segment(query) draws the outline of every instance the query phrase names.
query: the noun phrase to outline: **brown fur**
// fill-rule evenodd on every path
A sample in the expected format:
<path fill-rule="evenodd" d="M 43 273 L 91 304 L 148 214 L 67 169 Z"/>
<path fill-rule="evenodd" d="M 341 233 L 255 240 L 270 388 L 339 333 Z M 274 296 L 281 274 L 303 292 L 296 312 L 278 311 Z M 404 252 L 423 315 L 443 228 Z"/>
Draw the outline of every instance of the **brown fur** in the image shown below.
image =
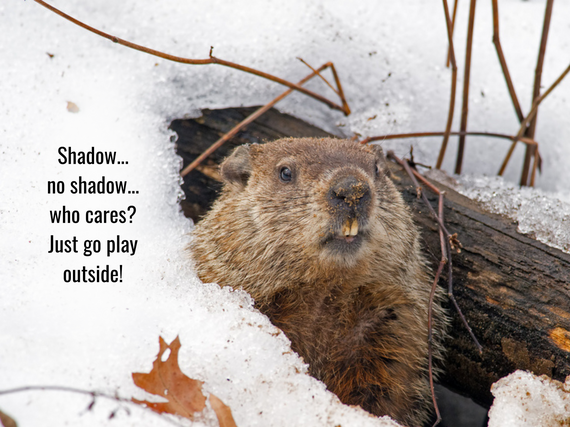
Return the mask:
<path fill-rule="evenodd" d="M 419 235 L 407 207 L 386 173 L 381 150 L 347 141 L 330 139 L 284 139 L 267 144 L 240 147 L 222 164 L 221 171 L 225 184 L 221 195 L 209 213 L 195 228 L 191 250 L 200 279 L 237 289 L 243 288 L 253 296 L 256 306 L 291 339 L 292 348 L 309 364 L 311 374 L 322 381 L 346 404 L 356 404 L 376 415 L 389 415 L 405 425 L 420 425 L 428 419 L 431 402 L 427 378 L 427 314 L 430 280 L 420 248 Z M 440 361 L 442 351 L 440 343 L 445 331 L 445 317 L 438 304 L 436 310 L 434 359 Z M 339 237 L 347 218 L 359 220 L 358 240 Z M 292 172 L 292 179 L 287 183 L 279 175 L 285 166 Z"/>

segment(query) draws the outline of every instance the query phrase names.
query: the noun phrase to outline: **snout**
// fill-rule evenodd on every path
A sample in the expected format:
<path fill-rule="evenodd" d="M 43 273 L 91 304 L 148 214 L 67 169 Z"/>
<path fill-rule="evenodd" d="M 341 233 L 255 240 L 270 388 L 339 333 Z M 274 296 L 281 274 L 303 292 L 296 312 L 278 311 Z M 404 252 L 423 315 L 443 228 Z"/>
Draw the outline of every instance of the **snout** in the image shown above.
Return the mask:
<path fill-rule="evenodd" d="M 329 189 L 328 194 L 328 202 L 333 211 L 334 216 L 353 220 L 363 216 L 368 210 L 371 203 L 371 190 L 367 181 L 353 174 L 349 174 L 334 180 Z"/>
<path fill-rule="evenodd" d="M 332 256 L 335 261 L 344 265 L 348 263 L 357 262 L 364 246 L 370 237 L 370 230 L 369 223 L 374 210 L 374 199 L 375 195 L 372 181 L 366 173 L 355 167 L 348 167 L 335 171 L 330 178 L 326 192 L 326 199 L 328 219 L 328 224 L 322 237 L 321 244 L 327 257 Z"/>
<path fill-rule="evenodd" d="M 327 201 L 329 206 L 330 220 L 330 227 L 326 242 L 336 241 L 335 245 L 339 245 L 343 248 L 357 249 L 360 245 L 368 222 L 372 200 L 372 195 L 370 186 L 365 177 L 361 177 L 358 173 L 349 172 L 338 175 L 331 181 L 327 195 Z"/>

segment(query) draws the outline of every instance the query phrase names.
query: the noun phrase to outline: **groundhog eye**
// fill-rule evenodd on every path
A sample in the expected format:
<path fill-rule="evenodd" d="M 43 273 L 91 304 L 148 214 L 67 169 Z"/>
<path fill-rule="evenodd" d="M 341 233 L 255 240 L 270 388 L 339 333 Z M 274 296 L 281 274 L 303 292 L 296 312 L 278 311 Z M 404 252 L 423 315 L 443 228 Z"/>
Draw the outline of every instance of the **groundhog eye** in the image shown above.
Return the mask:
<path fill-rule="evenodd" d="M 291 170 L 287 167 L 282 167 L 280 171 L 280 177 L 281 181 L 286 182 L 290 182 L 292 179 L 292 174 Z"/>
<path fill-rule="evenodd" d="M 379 165 L 377 163 L 375 166 L 375 173 L 376 177 L 379 177 L 381 173 L 381 170 Z"/>

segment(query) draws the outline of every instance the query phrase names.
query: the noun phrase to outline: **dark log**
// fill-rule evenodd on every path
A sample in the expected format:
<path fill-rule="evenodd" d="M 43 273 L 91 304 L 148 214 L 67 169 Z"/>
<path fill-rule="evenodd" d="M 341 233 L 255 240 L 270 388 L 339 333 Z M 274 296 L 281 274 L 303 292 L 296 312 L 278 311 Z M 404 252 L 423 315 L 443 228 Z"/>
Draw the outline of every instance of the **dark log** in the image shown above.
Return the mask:
<path fill-rule="evenodd" d="M 570 373 L 570 255 L 549 247 L 516 231 L 516 224 L 510 219 L 486 212 L 476 203 L 439 183 L 434 184 L 446 192 L 445 209 L 445 222 L 450 233 L 457 233 L 463 246 L 460 254 L 453 254 L 454 294 L 468 321 L 484 348 L 481 356 L 454 311 L 451 307 L 452 326 L 446 346 L 448 350 L 446 371 L 440 382 L 488 407 L 492 403 L 491 384 L 517 369 L 527 370 L 563 381 Z M 237 145 L 256 142 L 260 143 L 287 136 L 329 136 L 326 132 L 290 116 L 271 110 L 240 133 L 211 157 L 203 171 L 195 170 L 185 177 L 183 188 L 187 198 L 180 203 L 186 215 L 196 221 L 208 210 L 216 195 L 220 185 L 215 179 L 215 166 Z M 257 108 L 236 108 L 223 110 L 204 110 L 202 118 L 191 120 L 174 120 L 170 127 L 178 133 L 177 150 L 187 165 L 211 144 Z M 408 177 L 397 165 L 391 164 L 394 181 L 413 210 L 415 219 L 422 231 L 425 248 L 432 266 L 437 266 L 440 258 L 440 245 L 437 225 L 422 202 L 417 197 L 416 190 Z M 437 197 L 426 190 L 429 199 L 437 211 Z M 440 282 L 441 286 L 447 287 L 447 277 L 443 276 Z"/>

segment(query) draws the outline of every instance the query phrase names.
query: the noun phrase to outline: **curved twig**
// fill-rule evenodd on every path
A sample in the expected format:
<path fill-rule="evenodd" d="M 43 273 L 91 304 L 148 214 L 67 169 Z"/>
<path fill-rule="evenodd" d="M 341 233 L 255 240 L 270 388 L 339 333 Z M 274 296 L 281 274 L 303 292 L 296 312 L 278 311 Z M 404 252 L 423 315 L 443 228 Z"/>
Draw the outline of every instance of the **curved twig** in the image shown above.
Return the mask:
<path fill-rule="evenodd" d="M 535 77 L 533 89 L 533 106 L 535 100 L 539 98 L 541 85 L 542 73 L 548 36 L 554 0 L 547 0 L 542 31 L 541 40 L 535 73 Z M 535 156 L 535 151 L 533 147 L 526 147 L 525 154 L 520 181 L 520 185 L 528 185 L 528 176 L 531 160 L 531 158 Z M 536 129 L 537 119 L 536 111 L 530 122 L 528 127 L 525 131 L 525 136 L 534 138 Z"/>
<path fill-rule="evenodd" d="M 473 39 L 476 0 L 471 0 L 470 4 L 467 39 L 463 87 L 463 94 L 460 125 L 460 132 L 462 132 L 459 138 L 455 169 L 455 174 L 460 174 L 462 169 L 462 165 L 464 153 L 466 132 L 468 116 L 469 90 L 470 84 L 471 58 Z"/>
<path fill-rule="evenodd" d="M 418 179 L 437 194 L 440 195 L 441 191 L 434 186 L 416 171 L 411 168 L 407 162 L 400 159 L 390 150 L 387 154 L 387 158 L 393 160 L 404 168 L 412 180 L 428 209 L 438 224 L 440 228 L 445 234 L 446 249 L 442 249 L 442 260 L 447 251 L 448 256 L 447 259 L 449 267 L 448 290 L 448 295 L 454 304 L 462 321 L 478 349 L 479 353 L 482 353 L 482 347 L 473 333 L 455 299 L 452 292 L 451 247 L 451 241 L 456 239 L 456 235 L 451 235 L 446 228 L 441 218 L 435 211 L 429 202 L 417 180 Z"/>
<path fill-rule="evenodd" d="M 510 74 L 507 66 L 499 36 L 499 19 L 498 0 L 492 0 L 493 18 L 493 42 L 495 46 L 499 60 L 513 104 L 515 111 L 520 122 L 524 121 L 524 116 L 518 100 Z"/>
<path fill-rule="evenodd" d="M 433 345 L 433 337 L 432 333 L 433 321 L 433 304 L 436 290 L 444 265 L 448 264 L 448 295 L 461 319 L 481 355 L 483 349 L 472 331 L 453 294 L 453 284 L 451 254 L 451 241 L 456 239 L 456 235 L 450 235 L 445 226 L 443 220 L 444 193 L 439 190 L 415 170 L 411 168 L 407 161 L 399 159 L 392 151 L 388 151 L 387 158 L 392 160 L 404 168 L 410 177 L 416 188 L 417 192 L 438 224 L 440 237 L 441 249 L 441 259 L 430 291 L 428 311 L 428 375 L 433 404 L 437 418 L 433 426 L 434 427 L 440 423 L 441 417 L 435 396 L 433 381 L 433 365 L 432 361 Z M 439 199 L 438 208 L 438 213 L 433 209 L 416 178 L 420 179 L 430 190 L 437 194 Z"/>
<path fill-rule="evenodd" d="M 325 79 L 319 71 L 315 69 L 302 58 L 298 57 L 296 58 L 310 69 L 319 77 L 324 81 L 326 85 L 338 95 L 340 96 L 339 93 L 331 84 L 327 79 Z"/>
<path fill-rule="evenodd" d="M 261 71 L 212 56 L 212 47 L 208 59 L 193 59 L 180 57 L 168 54 L 136 44 L 106 33 L 88 25 L 70 16 L 42 0 L 33 0 L 37 3 L 68 20 L 81 27 L 102 37 L 124 46 L 168 60 L 180 63 L 198 65 L 217 64 L 236 69 L 265 78 L 288 87 L 293 90 L 296 90 L 319 101 L 324 103 L 331 108 L 341 111 L 347 116 L 350 112 L 346 107 L 342 107 L 322 96 L 307 89 L 283 79 Z M 343 105 L 346 103 L 343 98 Z"/>
<path fill-rule="evenodd" d="M 382 140 L 386 140 L 421 137 L 430 137 L 443 136 L 446 132 L 419 132 L 415 133 L 391 134 L 365 138 L 361 143 L 364 144 L 375 141 Z M 507 139 L 514 141 L 517 137 L 504 134 L 487 132 L 451 132 L 448 134 L 455 136 L 465 134 L 463 135 L 482 136 L 493 137 Z M 521 137 L 517 140 L 528 145 L 538 146 L 537 142 L 529 138 Z"/>
<path fill-rule="evenodd" d="M 184 177 L 199 165 L 204 160 L 226 142 L 236 135 L 239 131 L 262 115 L 274 106 L 278 102 L 293 92 L 293 90 L 289 89 L 262 107 L 257 110 L 225 134 L 199 156 L 190 164 L 181 171 L 181 176 Z M 297 83 L 299 84 L 303 84 L 328 67 L 332 67 L 332 63 L 326 63 Z"/>
<path fill-rule="evenodd" d="M 433 306 L 436 288 L 443 268 L 446 263 L 446 261 L 443 257 L 439 264 L 432 286 L 430 293 L 428 311 L 428 371 L 429 381 L 432 398 L 432 400 L 437 418 L 433 426 L 434 427 L 440 423 L 442 419 L 435 395 L 433 375 L 433 363 L 432 359 L 433 347 L 432 326 L 433 318 Z"/>
<path fill-rule="evenodd" d="M 455 0 L 453 10 L 451 24 L 451 33 L 453 37 L 455 23 L 458 5 L 458 0 Z M 446 67 L 449 68 L 450 64 L 450 48 L 448 47 L 447 59 L 446 63 Z"/>
<path fill-rule="evenodd" d="M 502 176 L 511 157 L 517 142 L 519 141 L 526 142 L 522 140 L 527 139 L 522 136 L 525 132 L 530 121 L 535 115 L 541 102 L 551 93 L 554 89 L 565 77 L 570 71 L 570 64 L 552 85 L 540 96 L 534 100 L 532 109 L 521 123 L 519 130 L 516 136 L 514 137 L 513 142 L 507 154 L 499 171 L 498 175 Z"/>
<path fill-rule="evenodd" d="M 51 386 L 25 386 L 4 390 L 0 390 L 0 395 L 6 395 L 20 393 L 28 391 L 57 391 L 74 393 L 88 395 L 93 399 L 87 409 L 90 410 L 93 406 L 97 397 L 113 400 L 122 403 L 132 405 L 147 410 L 151 413 L 172 424 L 179 427 L 184 426 L 181 424 L 176 422 L 169 417 L 163 417 L 158 413 L 147 407 L 135 402 L 130 399 L 122 398 L 114 395 L 110 395 L 102 392 L 92 391 L 66 386 Z M 114 412 L 110 414 L 114 416 Z"/>
<path fill-rule="evenodd" d="M 448 117 L 444 136 L 435 168 L 440 169 L 444 158 L 451 130 L 453 119 L 456 91 L 457 73 L 457 69 L 454 46 L 453 45 L 453 30 L 448 7 L 447 0 L 443 0 L 449 46 L 449 50 L 452 68 L 452 79 L 451 86 L 450 103 L 448 113 Z"/>

